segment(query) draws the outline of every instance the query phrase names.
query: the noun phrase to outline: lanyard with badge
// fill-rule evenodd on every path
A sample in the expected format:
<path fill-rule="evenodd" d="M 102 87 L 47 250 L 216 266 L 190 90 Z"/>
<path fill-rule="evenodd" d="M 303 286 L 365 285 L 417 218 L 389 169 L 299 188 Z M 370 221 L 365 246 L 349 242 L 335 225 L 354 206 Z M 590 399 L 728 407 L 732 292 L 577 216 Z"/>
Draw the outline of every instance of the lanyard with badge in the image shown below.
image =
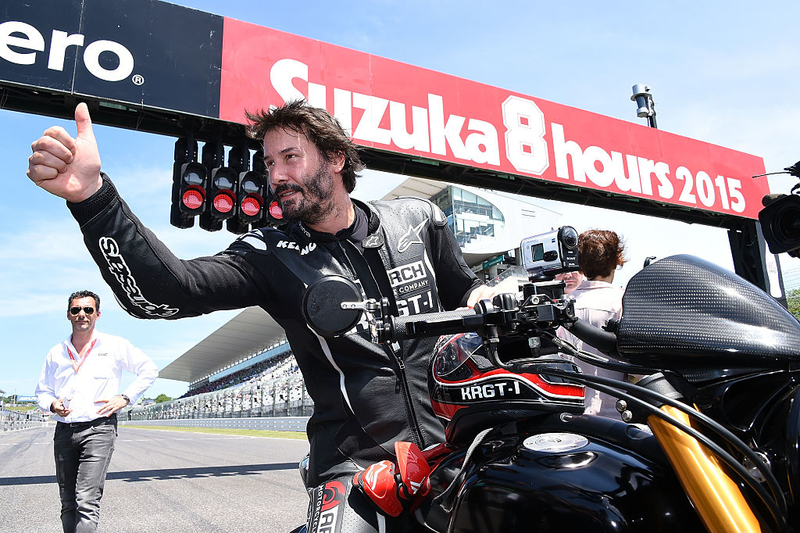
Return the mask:
<path fill-rule="evenodd" d="M 88 347 L 88 350 L 85 346 L 80 355 L 81 356 L 80 363 L 67 345 L 68 354 L 72 363 L 73 368 L 76 374 L 77 373 L 87 358 L 96 343 L 97 339 L 94 339 Z M 83 352 L 87 352 L 84 354 Z"/>

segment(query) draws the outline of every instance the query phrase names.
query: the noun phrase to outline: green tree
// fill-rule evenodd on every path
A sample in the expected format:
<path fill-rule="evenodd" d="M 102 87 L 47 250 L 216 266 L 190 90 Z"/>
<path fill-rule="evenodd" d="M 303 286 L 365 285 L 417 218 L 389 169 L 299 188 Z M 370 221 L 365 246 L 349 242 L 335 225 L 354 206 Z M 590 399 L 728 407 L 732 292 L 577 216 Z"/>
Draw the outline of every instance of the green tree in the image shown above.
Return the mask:
<path fill-rule="evenodd" d="M 169 401 L 173 399 L 163 393 L 158 395 L 155 399 L 155 403 L 161 403 Z"/>
<path fill-rule="evenodd" d="M 794 316 L 800 320 L 800 288 L 790 291 L 787 295 L 787 299 L 788 309 Z"/>

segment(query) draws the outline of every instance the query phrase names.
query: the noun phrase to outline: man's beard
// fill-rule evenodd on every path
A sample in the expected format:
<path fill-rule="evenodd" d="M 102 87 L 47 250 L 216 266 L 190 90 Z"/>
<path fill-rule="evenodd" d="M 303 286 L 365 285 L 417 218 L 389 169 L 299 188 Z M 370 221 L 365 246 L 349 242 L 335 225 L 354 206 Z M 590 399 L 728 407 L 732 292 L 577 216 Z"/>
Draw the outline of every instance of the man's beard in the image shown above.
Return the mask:
<path fill-rule="evenodd" d="M 310 225 L 317 224 L 334 211 L 333 195 L 334 185 L 333 177 L 322 163 L 314 175 L 305 177 L 303 186 L 296 184 L 286 184 L 278 186 L 275 191 L 275 195 L 279 200 L 284 218 L 290 221 L 301 221 Z M 286 203 L 280 200 L 280 194 L 285 191 L 296 191 L 300 193 Z"/>

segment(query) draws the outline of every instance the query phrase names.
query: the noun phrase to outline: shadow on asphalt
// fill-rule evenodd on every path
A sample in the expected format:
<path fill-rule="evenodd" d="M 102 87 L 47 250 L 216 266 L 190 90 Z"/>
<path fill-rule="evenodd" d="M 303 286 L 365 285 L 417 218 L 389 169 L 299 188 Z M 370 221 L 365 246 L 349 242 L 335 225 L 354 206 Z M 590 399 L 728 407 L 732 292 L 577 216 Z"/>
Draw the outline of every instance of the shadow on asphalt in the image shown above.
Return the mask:
<path fill-rule="evenodd" d="M 297 469 L 297 462 L 288 463 L 201 467 L 149 470 L 121 471 L 109 471 L 105 479 L 132 482 L 213 477 L 220 477 L 244 475 L 254 475 L 266 471 Z M 0 478 L 0 486 L 30 485 L 56 483 L 56 475 L 47 475 L 45 476 L 29 476 Z"/>

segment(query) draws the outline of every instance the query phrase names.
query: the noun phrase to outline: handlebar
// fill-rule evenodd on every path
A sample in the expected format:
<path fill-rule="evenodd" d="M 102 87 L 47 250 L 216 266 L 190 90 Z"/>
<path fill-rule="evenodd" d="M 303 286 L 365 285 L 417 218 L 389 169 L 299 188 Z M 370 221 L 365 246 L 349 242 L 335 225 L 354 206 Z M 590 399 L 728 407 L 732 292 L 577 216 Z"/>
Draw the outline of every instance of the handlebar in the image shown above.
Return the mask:
<path fill-rule="evenodd" d="M 606 354 L 614 352 L 616 348 L 617 338 L 615 334 L 594 326 L 589 323 L 576 318 L 574 322 L 570 324 L 564 324 L 564 327 L 587 344 Z"/>
<path fill-rule="evenodd" d="M 491 332 L 492 336 L 539 336 L 548 330 L 552 335 L 559 326 L 565 327 L 581 340 L 603 352 L 609 354 L 616 350 L 616 335 L 580 320 L 574 316 L 571 305 L 566 305 L 564 300 L 555 301 L 536 299 L 520 303 L 510 295 L 502 295 L 494 298 L 495 305 L 485 302 L 472 309 L 460 309 L 449 311 L 402 316 L 383 316 L 382 326 L 379 330 L 379 342 L 399 341 L 412 338 L 431 337 L 475 331 L 482 335 L 489 333 L 488 328 L 496 328 Z"/>
<path fill-rule="evenodd" d="M 388 317 L 390 326 L 386 332 L 386 340 L 397 341 L 413 338 L 438 336 L 471 331 L 483 325 L 482 315 L 478 315 L 474 309 L 465 308 L 451 311 L 394 317 Z"/>

